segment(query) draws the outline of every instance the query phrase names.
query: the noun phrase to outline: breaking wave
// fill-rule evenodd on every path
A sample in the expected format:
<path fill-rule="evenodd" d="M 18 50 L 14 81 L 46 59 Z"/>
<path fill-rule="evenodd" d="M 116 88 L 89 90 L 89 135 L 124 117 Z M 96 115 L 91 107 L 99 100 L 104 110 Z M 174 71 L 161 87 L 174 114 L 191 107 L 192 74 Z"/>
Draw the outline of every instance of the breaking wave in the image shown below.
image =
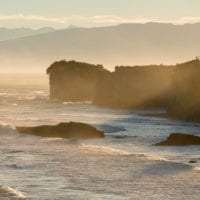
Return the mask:
<path fill-rule="evenodd" d="M 0 122 L 0 133 L 2 133 L 2 131 L 8 130 L 6 131 L 10 130 L 8 131 L 12 130 L 15 130 L 15 127 L 5 122 L 1 121 Z"/>
<path fill-rule="evenodd" d="M 45 91 L 38 90 L 34 90 L 33 92 L 32 90 L 32 93 L 39 94 L 45 94 Z"/>
<path fill-rule="evenodd" d="M 92 145 L 81 144 L 80 147 L 81 150 L 84 150 L 96 153 L 110 154 L 121 155 L 130 155 L 130 153 L 126 151 L 113 148 L 104 146 L 100 146 Z"/>
<path fill-rule="evenodd" d="M 104 131 L 106 133 L 114 133 L 126 131 L 126 129 L 122 126 L 115 126 L 104 124 L 102 125 L 95 125 L 95 127 L 102 131 Z"/>
<path fill-rule="evenodd" d="M 4 185 L 0 185 L 0 199 L 3 200 L 8 200 L 13 199 L 11 200 L 20 199 L 25 199 L 25 197 L 23 193 L 16 188 L 15 188 L 8 186 Z"/>
<path fill-rule="evenodd" d="M 63 102 L 63 105 L 82 105 L 86 104 L 89 105 L 93 103 L 90 101 L 76 102 L 72 102 L 68 101 L 70 102 Z"/>

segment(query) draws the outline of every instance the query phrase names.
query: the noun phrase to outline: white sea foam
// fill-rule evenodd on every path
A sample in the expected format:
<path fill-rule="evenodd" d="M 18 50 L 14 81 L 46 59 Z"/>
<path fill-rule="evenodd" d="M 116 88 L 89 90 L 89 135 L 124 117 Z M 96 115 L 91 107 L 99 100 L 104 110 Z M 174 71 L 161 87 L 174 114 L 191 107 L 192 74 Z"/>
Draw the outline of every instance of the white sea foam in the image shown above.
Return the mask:
<path fill-rule="evenodd" d="M 74 103 L 74 105 L 87 104 L 92 104 L 92 102 L 90 101 L 76 102 L 72 102 L 68 101 L 70 102 L 63 102 L 64 105 L 73 105 Z"/>
<path fill-rule="evenodd" d="M 36 99 L 36 96 L 27 96 L 23 99 L 32 100 Z"/>
<path fill-rule="evenodd" d="M 99 153 L 110 154 L 125 155 L 130 155 L 130 153 L 126 151 L 121 150 L 112 148 L 111 147 L 101 146 L 91 145 L 81 144 L 80 146 L 81 150 L 91 151 L 92 152 Z"/>
<path fill-rule="evenodd" d="M 18 121 L 40 121 L 40 119 L 35 117 L 29 117 L 25 118 L 17 118 Z"/>
<path fill-rule="evenodd" d="M 4 200 L 3 199 L 7 200 L 12 199 L 25 199 L 25 197 L 23 193 L 16 188 L 11 187 L 4 185 L 0 185 L 0 199 Z"/>
<path fill-rule="evenodd" d="M 46 92 L 42 91 L 32 91 L 33 93 L 38 94 L 44 94 Z"/>
<path fill-rule="evenodd" d="M 4 122 L 0 121 L 0 133 L 1 141 L 5 141 L 6 140 L 2 139 L 2 137 L 6 137 L 6 138 L 10 137 L 14 137 L 12 136 L 17 134 L 16 129 L 15 127 L 11 125 Z"/>
<path fill-rule="evenodd" d="M 4 96 L 9 94 L 10 93 L 2 92 L 1 91 L 0 96 Z"/>
<path fill-rule="evenodd" d="M 92 152 L 97 153 L 109 154 L 122 155 L 128 155 L 135 158 L 143 158 L 154 161 L 161 161 L 170 162 L 170 161 L 166 159 L 159 156 L 154 155 L 150 155 L 143 153 L 137 153 L 129 152 L 127 151 L 114 148 L 105 146 L 91 145 L 81 144 L 80 149 L 83 150 Z"/>
<path fill-rule="evenodd" d="M 193 170 L 200 171 L 200 167 L 193 167 Z"/>
<path fill-rule="evenodd" d="M 43 138 L 42 141 L 58 141 L 63 140 L 63 138 Z"/>
<path fill-rule="evenodd" d="M 3 121 L 0 121 L 0 129 L 10 129 L 15 130 L 16 129 L 15 126 L 9 124 Z"/>
<path fill-rule="evenodd" d="M 157 155 L 146 155 L 146 157 L 150 160 L 161 161 L 165 161 L 167 162 L 170 161 L 165 158 L 161 157 Z"/>
<path fill-rule="evenodd" d="M 0 122 L 0 126 L 4 126 L 4 127 L 9 125 L 5 122 L 1 121 Z"/>
<path fill-rule="evenodd" d="M 36 100 L 42 101 L 47 99 L 48 98 L 44 95 L 40 96 L 42 95 L 38 96 L 39 94 L 38 95 L 34 96 L 36 95 L 32 96 L 33 95 L 29 96 L 25 95 L 26 96 L 19 96 L 18 95 L 17 100 L 25 101 L 29 101 Z"/>

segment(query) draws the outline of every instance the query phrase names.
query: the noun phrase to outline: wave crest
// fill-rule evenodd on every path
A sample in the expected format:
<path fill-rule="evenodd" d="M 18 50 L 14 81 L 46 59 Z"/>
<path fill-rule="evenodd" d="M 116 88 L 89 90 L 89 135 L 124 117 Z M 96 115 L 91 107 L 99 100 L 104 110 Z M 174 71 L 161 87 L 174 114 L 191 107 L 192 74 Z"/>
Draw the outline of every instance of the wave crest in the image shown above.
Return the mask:
<path fill-rule="evenodd" d="M 25 197 L 23 193 L 16 188 L 15 188 L 8 186 L 4 185 L 0 185 L 0 199 L 12 199 L 10 198 L 15 199 L 25 199 Z"/>
<path fill-rule="evenodd" d="M 109 154 L 124 155 L 130 155 L 130 153 L 126 151 L 116 149 L 109 147 L 103 146 L 99 146 L 91 145 L 81 144 L 80 147 L 81 150 L 92 151 L 90 152 L 100 153 Z"/>
<path fill-rule="evenodd" d="M 4 135 L 8 136 L 10 134 L 16 134 L 16 130 L 15 132 L 16 128 L 15 127 L 11 125 L 4 122 L 0 121 L 0 135 Z"/>

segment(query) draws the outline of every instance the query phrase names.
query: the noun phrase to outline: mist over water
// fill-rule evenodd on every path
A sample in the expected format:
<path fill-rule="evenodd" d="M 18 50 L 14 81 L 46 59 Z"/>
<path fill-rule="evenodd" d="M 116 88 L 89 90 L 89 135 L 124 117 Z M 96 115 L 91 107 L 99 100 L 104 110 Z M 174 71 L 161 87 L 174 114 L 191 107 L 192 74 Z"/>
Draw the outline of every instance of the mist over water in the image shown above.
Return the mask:
<path fill-rule="evenodd" d="M 51 101 L 49 98 L 48 80 L 39 82 L 44 78 L 35 76 L 30 79 L 28 75 L 19 77 L 20 76 L 11 77 L 7 84 L 1 78 L 0 91 L 0 151 L 1 155 L 0 160 L 0 184 L 5 186 L 0 187 L 0 197 L 9 196 L 15 199 L 19 199 L 26 198 L 31 200 L 68 199 L 97 199 L 101 200 L 108 199 L 116 200 L 148 199 L 152 200 L 181 199 L 198 200 L 199 196 L 199 174 L 200 150 L 198 146 L 178 147 L 156 147 L 152 145 L 164 139 L 172 132 L 184 132 L 199 135 L 200 127 L 198 123 L 192 123 L 169 119 L 145 116 L 144 114 L 155 112 L 163 112 L 163 110 L 116 110 L 97 107 L 89 103 L 79 103 Z M 82 140 L 75 139 L 45 138 L 20 134 L 15 130 L 15 126 L 34 126 L 44 124 L 56 124 L 60 122 L 68 122 L 73 121 L 84 122 L 92 125 L 105 132 L 106 137 L 104 139 Z M 190 160 L 194 160 L 198 163 L 189 163 Z M 15 82 L 10 82 L 11 78 L 13 80 L 22 80 Z"/>
<path fill-rule="evenodd" d="M 200 28 L 200 20 L 199 13 L 200 1 L 184 1 L 180 0 L 166 1 L 111 0 L 107 1 L 90 0 L 78 1 L 68 0 L 52 1 L 46 0 L 12 1 L 0 1 L 0 200 L 159 200 L 200 200 L 200 78 L 200 42 L 199 38 Z"/>
<path fill-rule="evenodd" d="M 14 90 L 17 88 L 31 87 L 38 88 L 42 87 L 46 89 L 47 90 L 49 86 L 49 82 L 48 77 L 45 73 L 24 73 L 18 73 L 14 72 L 12 73 L 0 73 L 0 86 L 2 90 L 5 89 L 5 90 L 10 88 L 10 89 Z M 14 87 L 15 85 L 16 87 L 16 88 Z"/>

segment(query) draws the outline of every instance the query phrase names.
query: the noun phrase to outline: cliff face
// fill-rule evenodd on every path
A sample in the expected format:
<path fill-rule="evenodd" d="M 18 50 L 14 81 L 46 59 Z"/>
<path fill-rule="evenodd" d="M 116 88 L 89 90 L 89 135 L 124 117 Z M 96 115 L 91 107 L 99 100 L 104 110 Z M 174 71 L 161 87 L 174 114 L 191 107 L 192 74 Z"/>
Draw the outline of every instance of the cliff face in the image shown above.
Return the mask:
<path fill-rule="evenodd" d="M 197 59 L 186 63 L 180 64 L 175 67 L 174 75 L 173 76 L 172 85 L 170 93 L 171 93 L 171 96 L 168 108 L 168 113 L 172 116 L 181 119 L 185 120 L 200 121 L 200 63 L 199 59 Z"/>
<path fill-rule="evenodd" d="M 68 61 L 61 61 L 53 63 L 47 70 L 48 75 L 49 73 L 50 79 L 50 96 L 53 100 L 53 98 L 63 100 L 61 101 L 77 102 L 92 101 L 94 97 L 96 88 L 97 79 L 102 76 L 108 72 L 100 65 L 93 65 L 85 63 L 78 62 L 72 61 L 66 62 Z"/>
<path fill-rule="evenodd" d="M 114 72 L 110 75 L 106 77 L 101 77 L 97 85 L 96 95 L 95 96 L 94 103 L 98 105 L 113 107 L 122 108 L 139 108 L 152 107 L 156 108 L 165 106 L 167 97 L 167 92 L 171 85 L 171 79 L 174 68 L 170 67 L 156 66 L 134 67 L 121 67 L 116 67 Z"/>
<path fill-rule="evenodd" d="M 114 72 L 109 72 L 99 65 L 94 65 L 72 61 L 67 62 L 63 61 L 53 63 L 47 70 L 47 72 L 50 76 L 50 94 L 51 98 L 59 99 L 63 101 L 70 101 L 74 102 L 81 101 L 91 101 L 96 105 L 117 108 L 165 108 L 170 116 L 186 120 L 195 120 L 200 121 L 200 70 L 200 62 L 198 58 L 189 62 L 172 66 L 138 66 L 132 67 L 124 66 L 116 67 Z"/>

